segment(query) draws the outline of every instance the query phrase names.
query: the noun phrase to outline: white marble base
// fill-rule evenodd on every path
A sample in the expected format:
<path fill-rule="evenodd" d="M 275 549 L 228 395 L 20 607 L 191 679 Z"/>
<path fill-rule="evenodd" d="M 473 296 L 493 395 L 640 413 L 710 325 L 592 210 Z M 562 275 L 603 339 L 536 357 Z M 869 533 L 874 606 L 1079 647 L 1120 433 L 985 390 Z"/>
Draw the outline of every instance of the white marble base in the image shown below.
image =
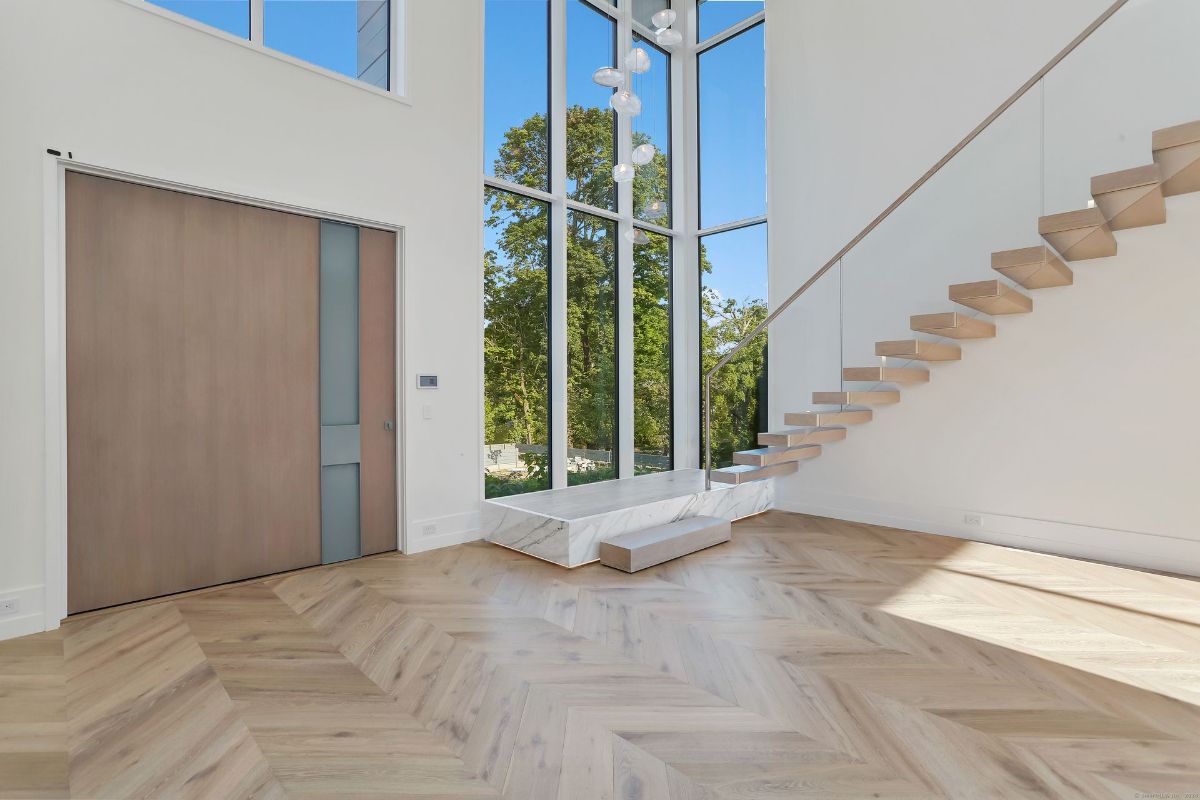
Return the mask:
<path fill-rule="evenodd" d="M 774 481 L 766 480 L 734 486 L 717 484 L 705 491 L 703 470 L 678 470 L 674 471 L 484 501 L 481 514 L 483 533 L 486 540 L 571 568 L 597 560 L 599 543 L 614 536 L 699 515 L 735 520 L 768 510 L 774 503 Z"/>

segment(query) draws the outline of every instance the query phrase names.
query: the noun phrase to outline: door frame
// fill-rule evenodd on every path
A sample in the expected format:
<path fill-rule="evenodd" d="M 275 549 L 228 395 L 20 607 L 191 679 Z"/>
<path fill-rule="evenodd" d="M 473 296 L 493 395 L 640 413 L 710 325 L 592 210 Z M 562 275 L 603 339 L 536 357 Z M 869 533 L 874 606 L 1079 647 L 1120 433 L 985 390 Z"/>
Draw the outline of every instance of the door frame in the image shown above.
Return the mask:
<path fill-rule="evenodd" d="M 405 334 L 405 229 L 403 225 L 311 208 L 138 174 L 99 164 L 77 161 L 70 156 L 47 151 L 43 161 L 43 229 L 45 400 L 44 450 L 45 454 L 44 491 L 45 570 L 43 613 L 43 630 L 54 630 L 67 615 L 67 556 L 68 550 L 66 317 L 66 173 L 70 171 L 313 218 L 330 220 L 392 232 L 396 235 L 396 401 L 397 551 L 408 551 L 408 527 L 404 511 L 408 503 L 405 477 L 407 426 L 405 385 L 403 379 L 409 359 Z"/>

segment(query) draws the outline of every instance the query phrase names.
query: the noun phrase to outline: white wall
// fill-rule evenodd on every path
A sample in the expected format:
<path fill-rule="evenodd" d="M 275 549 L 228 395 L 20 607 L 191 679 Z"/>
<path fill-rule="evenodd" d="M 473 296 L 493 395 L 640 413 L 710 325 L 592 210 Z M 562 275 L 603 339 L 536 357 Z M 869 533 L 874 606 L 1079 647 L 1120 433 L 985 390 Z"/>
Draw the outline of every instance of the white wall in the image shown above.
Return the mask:
<path fill-rule="evenodd" d="M 476 524 L 479 496 L 479 309 L 482 2 L 472 1 L 408 0 L 410 65 L 407 83 L 411 106 L 371 93 L 176 23 L 118 0 L 5 0 L 0 9 L 0 307 L 0 597 L 21 596 L 21 613 L 0 620 L 0 638 L 41 629 L 46 539 L 43 430 L 45 419 L 43 311 L 43 165 L 46 147 L 72 152 L 78 160 L 153 177 L 405 226 L 406 303 L 402 311 L 409 371 L 399 379 L 407 399 L 408 504 L 405 510 L 411 544 L 418 548 L 459 540 Z M 443 388 L 414 397 L 414 373 L 439 372 Z M 432 420 L 423 418 L 421 405 L 433 404 Z"/>
<path fill-rule="evenodd" d="M 1200 196 L 1169 199 L 1166 225 L 1121 233 L 1118 257 L 1075 265 L 1075 287 L 1038 291 L 1033 315 L 999 319 L 997 339 L 965 343 L 962 363 L 934 366 L 931 384 L 903 390 L 902 404 L 877 411 L 876 419 L 778 485 L 779 507 L 1200 575 L 1200 533 L 1194 520 L 1198 431 L 1189 409 L 1200 388 L 1200 374 L 1194 368 L 1200 325 L 1190 299 L 1200 294 Z M 820 283 L 773 327 L 770 372 L 773 428 L 781 426 L 784 411 L 810 408 L 810 391 L 840 389 L 840 367 L 873 365 L 875 340 L 908 338 L 908 315 L 954 309 L 946 299 L 947 284 L 991 278 L 990 251 L 1038 244 L 1037 216 L 1085 206 L 1090 176 L 1150 162 L 1151 130 L 1200 118 L 1200 51 L 1194 45 L 1200 10 L 1194 0 L 1133 0 Z M 958 0 L 768 0 L 768 89 L 772 302 L 776 305 L 950 147 L 1109 5 L 1109 0 L 962 2 Z M 982 515 L 982 527 L 967 526 L 966 514 Z"/>

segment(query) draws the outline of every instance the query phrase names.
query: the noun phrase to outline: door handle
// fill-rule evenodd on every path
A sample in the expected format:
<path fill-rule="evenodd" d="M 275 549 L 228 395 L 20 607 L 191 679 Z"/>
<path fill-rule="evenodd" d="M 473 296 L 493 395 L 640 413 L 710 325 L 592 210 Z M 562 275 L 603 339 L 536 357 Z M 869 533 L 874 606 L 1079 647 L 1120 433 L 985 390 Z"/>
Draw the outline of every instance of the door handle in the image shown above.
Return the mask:
<path fill-rule="evenodd" d="M 384 430 L 391 432 L 394 428 L 394 422 L 391 420 L 386 420 L 383 424 Z"/>

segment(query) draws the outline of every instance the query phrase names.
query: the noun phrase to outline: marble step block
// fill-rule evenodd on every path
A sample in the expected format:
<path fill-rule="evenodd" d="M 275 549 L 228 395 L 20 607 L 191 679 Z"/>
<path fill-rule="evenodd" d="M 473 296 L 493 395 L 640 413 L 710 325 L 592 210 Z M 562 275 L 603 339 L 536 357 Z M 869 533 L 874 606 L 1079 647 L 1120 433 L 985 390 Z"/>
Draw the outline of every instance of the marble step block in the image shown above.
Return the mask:
<path fill-rule="evenodd" d="M 688 518 L 703 516 L 732 521 L 760 513 L 774 507 L 774 481 L 766 480 L 737 485 L 714 484 L 713 489 L 705 489 L 704 472 L 696 469 L 685 469 L 486 500 L 481 505 L 481 524 L 483 539 L 569 568 L 599 560 L 599 544 L 622 535 Z"/>
<path fill-rule="evenodd" d="M 731 537 L 731 523 L 727 520 L 702 516 L 683 519 L 670 523 L 622 535 L 600 543 L 599 548 L 600 561 L 607 566 L 631 573 L 719 544 L 729 541 Z"/>

